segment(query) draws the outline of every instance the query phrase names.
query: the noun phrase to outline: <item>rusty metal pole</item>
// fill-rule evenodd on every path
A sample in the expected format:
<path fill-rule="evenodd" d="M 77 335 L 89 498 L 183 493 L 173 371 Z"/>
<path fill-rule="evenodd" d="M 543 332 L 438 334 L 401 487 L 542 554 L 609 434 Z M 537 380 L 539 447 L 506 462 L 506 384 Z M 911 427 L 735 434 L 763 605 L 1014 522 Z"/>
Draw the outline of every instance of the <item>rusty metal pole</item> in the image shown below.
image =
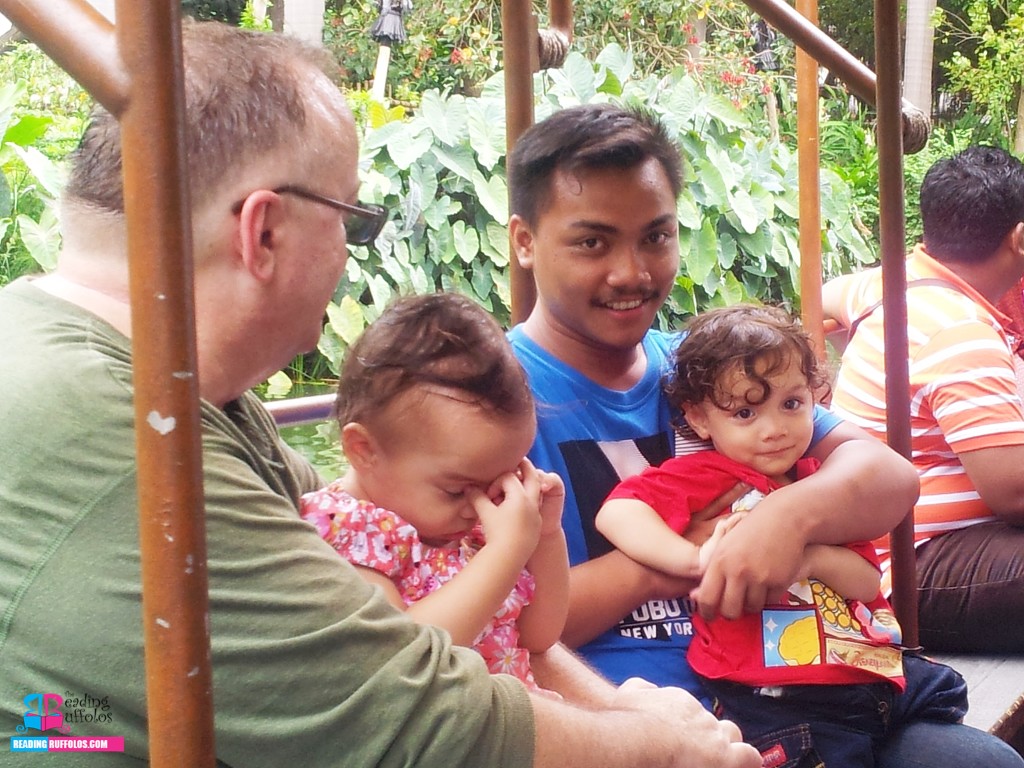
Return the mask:
<path fill-rule="evenodd" d="M 745 0 L 746 5 L 783 33 L 818 62 L 826 66 L 840 77 L 853 93 L 868 104 L 875 105 L 875 75 L 870 69 L 823 32 L 809 19 L 782 0 Z"/>
<path fill-rule="evenodd" d="M 151 766 L 189 768 L 214 766 L 213 721 L 201 448 L 191 258 L 190 222 L 182 128 L 184 109 L 179 3 L 175 0 L 117 0 L 115 28 L 83 0 L 50 0 L 46 3 L 0 0 L 2 12 L 94 95 L 121 122 L 125 209 L 129 257 L 144 633 L 146 644 L 147 703 Z"/>
<path fill-rule="evenodd" d="M 902 114 L 900 86 L 899 0 L 875 0 L 875 45 L 878 74 L 877 85 L 877 141 L 879 156 L 880 241 L 882 258 L 886 402 L 894 406 L 886 409 L 888 445 L 907 459 L 911 456 L 910 431 L 904 211 Z M 916 561 L 913 543 L 913 511 L 891 533 L 891 546 L 894 592 L 893 604 L 903 630 L 904 643 L 912 647 L 918 644 Z"/>
<path fill-rule="evenodd" d="M 114 26 L 98 11 L 85 0 L 50 0 L 46 3 L 35 0 L 0 0 L 0 11 L 23 33 L 40 47 L 50 58 L 79 82 L 94 99 L 115 115 L 120 114 L 128 97 L 130 76 L 118 56 Z"/>
<path fill-rule="evenodd" d="M 572 41 L 572 4 L 571 0 L 549 0 L 548 6 L 549 18 L 549 27 L 563 33 L 568 40 Z"/>
<path fill-rule="evenodd" d="M 504 61 L 506 121 L 506 151 L 510 153 L 520 135 L 533 124 L 533 74 L 537 67 L 537 25 L 529 0 L 502 0 L 502 34 Z M 537 298 L 532 273 L 521 268 L 517 261 L 513 247 L 510 242 L 511 325 L 515 325 L 528 317 Z"/>
<path fill-rule="evenodd" d="M 799 47 L 796 52 L 798 164 L 799 174 L 799 229 L 801 310 L 803 325 L 810 335 L 820 359 L 825 359 L 822 298 L 820 174 L 818 64 L 812 56 Z M 817 25 L 817 0 L 797 0 L 796 9 L 813 25 Z"/>
<path fill-rule="evenodd" d="M 154 768 L 189 768 L 215 765 L 204 505 L 194 309 L 191 232 L 184 133 L 185 102 L 182 69 L 180 4 L 175 0 L 118 0 L 116 6 L 119 51 L 132 76 L 131 96 L 120 118 L 130 274 L 137 458 L 150 761 Z"/>

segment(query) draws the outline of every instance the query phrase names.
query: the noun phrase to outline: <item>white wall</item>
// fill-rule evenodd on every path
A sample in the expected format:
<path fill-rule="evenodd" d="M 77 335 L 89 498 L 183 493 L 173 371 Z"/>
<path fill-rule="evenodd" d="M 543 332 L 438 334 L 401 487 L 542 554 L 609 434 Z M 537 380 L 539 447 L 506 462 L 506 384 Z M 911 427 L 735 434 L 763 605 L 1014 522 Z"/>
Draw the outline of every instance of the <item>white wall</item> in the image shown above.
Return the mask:
<path fill-rule="evenodd" d="M 310 41 L 318 43 L 322 41 L 325 0 L 285 0 L 284 9 L 285 13 L 284 28 L 285 32 Z"/>

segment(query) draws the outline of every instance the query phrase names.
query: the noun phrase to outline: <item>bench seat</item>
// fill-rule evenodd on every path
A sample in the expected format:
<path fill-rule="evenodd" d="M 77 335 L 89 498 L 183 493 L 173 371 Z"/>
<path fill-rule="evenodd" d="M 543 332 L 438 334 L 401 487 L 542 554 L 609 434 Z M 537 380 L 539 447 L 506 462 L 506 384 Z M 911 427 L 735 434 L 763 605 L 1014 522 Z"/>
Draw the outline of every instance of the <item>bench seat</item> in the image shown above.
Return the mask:
<path fill-rule="evenodd" d="M 992 656 L 988 655 L 946 654 L 927 654 L 931 658 L 954 668 L 962 674 L 968 685 L 970 707 L 964 721 L 968 725 L 987 731 L 1009 743 L 1019 751 L 1024 750 L 1024 655 Z"/>

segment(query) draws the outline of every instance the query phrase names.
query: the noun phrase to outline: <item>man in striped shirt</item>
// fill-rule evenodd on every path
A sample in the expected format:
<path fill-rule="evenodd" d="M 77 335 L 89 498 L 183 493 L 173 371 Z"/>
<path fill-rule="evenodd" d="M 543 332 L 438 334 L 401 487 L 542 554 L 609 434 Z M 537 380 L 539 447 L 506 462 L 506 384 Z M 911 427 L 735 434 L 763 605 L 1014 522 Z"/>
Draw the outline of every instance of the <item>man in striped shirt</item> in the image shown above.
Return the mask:
<path fill-rule="evenodd" d="M 915 508 L 915 536 L 921 607 L 921 639 L 926 648 L 937 650 L 1024 652 L 1024 412 L 1015 379 L 1009 319 L 994 306 L 1024 273 L 1024 164 L 1000 149 L 976 145 L 953 157 L 938 161 L 927 173 L 919 193 L 924 235 L 907 260 L 907 288 L 912 460 L 921 477 L 921 496 Z M 884 439 L 886 431 L 882 282 L 880 268 L 830 281 L 822 291 L 826 313 L 854 332 L 844 353 L 831 405 L 836 414 Z"/>

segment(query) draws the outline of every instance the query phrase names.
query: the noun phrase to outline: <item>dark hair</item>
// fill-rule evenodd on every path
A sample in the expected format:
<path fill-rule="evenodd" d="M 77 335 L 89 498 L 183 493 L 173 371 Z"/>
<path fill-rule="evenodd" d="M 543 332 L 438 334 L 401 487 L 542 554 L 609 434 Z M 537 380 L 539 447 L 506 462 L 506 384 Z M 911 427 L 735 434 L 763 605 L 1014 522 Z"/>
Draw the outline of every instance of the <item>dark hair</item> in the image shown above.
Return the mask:
<path fill-rule="evenodd" d="M 185 19 L 181 25 L 185 84 L 185 144 L 192 196 L 200 199 L 234 168 L 243 167 L 253 158 L 297 139 L 306 125 L 310 90 L 308 85 L 311 68 L 329 75 L 338 69 L 325 50 L 289 36 L 244 30 L 217 22 L 195 22 Z M 72 154 L 66 197 L 117 213 L 124 212 L 120 129 L 116 118 L 98 104 L 76 150 Z"/>
<path fill-rule="evenodd" d="M 919 193 L 924 245 L 928 253 L 939 261 L 982 262 L 994 253 L 1003 239 L 1016 225 L 1024 220 L 1024 164 L 1004 150 L 991 146 L 975 145 L 949 158 L 939 159 L 926 173 Z"/>
<path fill-rule="evenodd" d="M 691 319 L 685 335 L 675 349 L 672 369 L 666 377 L 664 387 L 669 402 L 681 412 L 683 404 L 696 404 L 708 400 L 723 409 L 730 405 L 722 401 L 720 383 L 724 375 L 737 368 L 761 389 L 760 400 L 749 400 L 750 404 L 759 404 L 770 396 L 771 388 L 767 378 L 785 370 L 795 355 L 812 391 L 819 400 L 829 391 L 828 374 L 817 358 L 809 336 L 795 319 L 781 309 L 769 306 L 735 305 L 730 307 L 708 310 Z M 675 426 L 682 429 L 684 417 L 676 416 Z"/>
<path fill-rule="evenodd" d="M 500 326 L 483 308 L 467 297 L 452 293 L 438 293 L 398 298 L 364 332 L 347 353 L 340 378 L 335 413 L 340 424 L 366 421 L 400 395 L 412 388 L 425 385 L 457 390 L 470 396 L 472 402 L 502 415 L 517 416 L 533 412 L 533 399 L 525 374 Z"/>
<path fill-rule="evenodd" d="M 663 124 L 652 111 L 641 108 L 625 108 L 607 103 L 582 105 L 561 110 L 523 132 L 508 158 L 508 177 L 510 212 L 519 215 L 531 226 L 536 224 L 537 212 L 544 209 L 550 189 L 550 181 L 556 172 L 608 167 L 631 168 L 653 157 L 662 165 L 675 196 L 680 194 L 682 183 L 682 163 L 678 147 L 669 136 Z"/>

